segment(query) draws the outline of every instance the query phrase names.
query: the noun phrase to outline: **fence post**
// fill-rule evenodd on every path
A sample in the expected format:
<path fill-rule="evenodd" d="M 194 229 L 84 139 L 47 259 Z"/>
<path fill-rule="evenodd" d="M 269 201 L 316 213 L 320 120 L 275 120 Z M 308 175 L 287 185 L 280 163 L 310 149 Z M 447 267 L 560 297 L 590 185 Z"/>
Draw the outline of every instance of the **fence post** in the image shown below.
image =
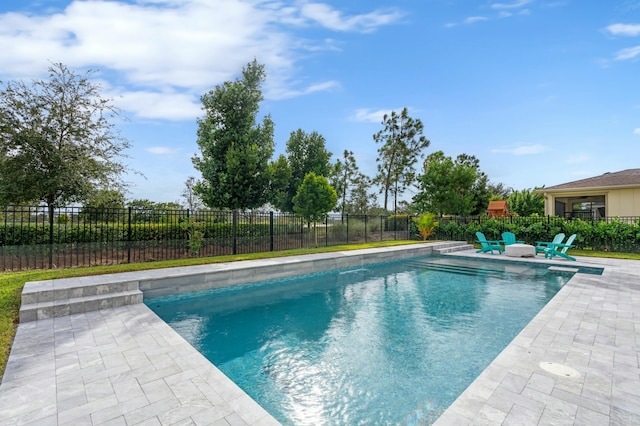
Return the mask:
<path fill-rule="evenodd" d="M 349 244 L 349 215 L 350 214 L 346 213 L 346 243 Z"/>
<path fill-rule="evenodd" d="M 232 219 L 232 254 L 235 255 L 237 254 L 237 228 L 238 212 L 237 210 L 233 210 Z"/>
<path fill-rule="evenodd" d="M 407 234 L 407 240 L 409 240 L 411 239 L 410 226 L 410 218 L 408 213 L 407 215 L 407 220 L 406 224 Z"/>
<path fill-rule="evenodd" d="M 53 214 L 54 216 L 54 210 L 53 205 L 49 205 L 48 211 L 49 213 L 49 246 L 48 261 L 48 265 L 49 269 L 53 269 L 53 241 L 54 233 L 53 229 L 54 219 Z"/>
<path fill-rule="evenodd" d="M 364 233 L 365 243 L 367 243 L 367 217 L 368 217 L 365 213 L 364 218 Z"/>
<path fill-rule="evenodd" d="M 270 226 L 269 230 L 270 234 L 270 251 L 274 251 L 274 216 L 273 211 L 270 211 Z"/>
<path fill-rule="evenodd" d="M 328 215 L 326 215 L 324 220 L 325 228 L 325 247 L 328 247 Z"/>
<path fill-rule="evenodd" d="M 127 233 L 127 263 L 131 263 L 131 253 L 132 231 L 132 225 L 131 221 L 132 217 L 132 208 L 130 205 L 128 208 L 128 215 L 127 222 L 128 220 Z"/>

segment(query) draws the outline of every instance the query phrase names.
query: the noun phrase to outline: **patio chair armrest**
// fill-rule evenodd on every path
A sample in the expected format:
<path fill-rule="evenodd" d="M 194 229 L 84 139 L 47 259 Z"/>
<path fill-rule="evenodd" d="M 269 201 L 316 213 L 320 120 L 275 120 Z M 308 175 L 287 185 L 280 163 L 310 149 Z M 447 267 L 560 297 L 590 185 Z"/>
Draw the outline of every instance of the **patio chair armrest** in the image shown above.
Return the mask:
<path fill-rule="evenodd" d="M 539 241 L 537 242 L 536 243 L 536 247 L 549 246 L 554 244 L 553 242 Z"/>
<path fill-rule="evenodd" d="M 559 243 L 557 244 L 552 244 L 548 247 L 551 249 L 554 249 L 571 248 L 575 246 L 572 243 L 571 245 Z"/>

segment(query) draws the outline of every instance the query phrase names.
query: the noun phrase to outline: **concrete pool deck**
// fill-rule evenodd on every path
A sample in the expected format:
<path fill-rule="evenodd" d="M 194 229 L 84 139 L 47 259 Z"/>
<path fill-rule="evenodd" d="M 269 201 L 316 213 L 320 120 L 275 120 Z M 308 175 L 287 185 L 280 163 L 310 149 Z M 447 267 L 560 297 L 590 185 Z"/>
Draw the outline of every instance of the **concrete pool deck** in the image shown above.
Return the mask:
<path fill-rule="evenodd" d="M 20 322 L 0 389 L 0 425 L 30 424 L 47 425 L 85 424 L 90 425 L 179 424 L 212 425 L 275 425 L 279 423 L 142 303 L 123 305 L 113 302 L 111 307 L 74 313 L 75 308 L 58 310 L 60 317 L 45 309 L 31 321 Z M 439 419 L 436 425 L 491 424 L 565 424 L 569 425 L 640 424 L 640 261 L 592 258 L 578 258 L 577 263 L 564 260 L 545 261 L 543 257 L 518 259 L 466 250 L 450 254 L 508 261 L 539 262 L 562 267 L 604 267 L 603 275 L 577 273 Z M 302 256 L 311 262 L 346 265 L 345 259 L 355 259 L 353 252 Z M 302 265 L 300 258 L 242 262 L 245 272 L 267 265 L 277 272 L 279 264 Z M 397 256 L 400 248 L 362 250 L 366 258 Z M 104 285 L 104 278 L 85 277 L 82 283 Z M 216 267 L 228 276 L 235 265 L 219 263 Z M 201 268 L 192 267 L 206 278 L 212 276 Z M 137 278 L 128 273 L 125 282 Z"/>

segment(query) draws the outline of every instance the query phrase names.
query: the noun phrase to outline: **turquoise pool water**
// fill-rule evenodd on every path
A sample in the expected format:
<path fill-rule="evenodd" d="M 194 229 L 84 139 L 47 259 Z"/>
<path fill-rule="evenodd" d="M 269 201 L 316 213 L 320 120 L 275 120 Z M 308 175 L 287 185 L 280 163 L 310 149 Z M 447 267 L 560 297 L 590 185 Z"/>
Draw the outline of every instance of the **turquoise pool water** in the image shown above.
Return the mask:
<path fill-rule="evenodd" d="M 525 264 L 505 263 L 488 263 L 444 257 L 424 257 L 400 261 L 207 291 L 146 300 L 146 304 L 284 425 L 430 424 L 444 411 L 559 290 L 573 274 Z"/>

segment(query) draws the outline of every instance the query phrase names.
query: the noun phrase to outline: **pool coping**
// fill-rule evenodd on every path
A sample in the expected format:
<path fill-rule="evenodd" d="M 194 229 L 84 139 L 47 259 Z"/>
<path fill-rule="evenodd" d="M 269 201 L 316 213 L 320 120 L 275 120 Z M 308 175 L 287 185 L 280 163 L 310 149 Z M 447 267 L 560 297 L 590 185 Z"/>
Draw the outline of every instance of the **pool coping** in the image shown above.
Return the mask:
<path fill-rule="evenodd" d="M 576 257 L 577 261 L 544 262 L 556 265 L 549 268 L 573 268 L 577 266 L 603 268 L 602 275 L 576 273 L 464 392 L 456 400 L 434 424 L 438 426 L 459 425 L 567 425 L 640 424 L 640 261 L 581 257 Z M 474 252 L 468 251 L 452 255 L 478 257 Z"/>
<path fill-rule="evenodd" d="M 272 417 L 142 303 L 135 303 L 23 322 L 19 325 L 0 390 L 0 425 L 35 422 L 39 424 L 130 424 L 141 422 L 172 424 L 185 421 L 197 424 L 279 424 Z M 565 424 L 601 424 L 603 420 L 640 419 L 640 376 L 638 343 L 634 326 L 640 312 L 640 292 L 635 282 L 640 282 L 640 261 L 578 258 L 578 262 L 533 260 L 561 267 L 583 266 L 605 268 L 602 275 L 576 274 L 514 340 L 438 420 L 436 424 L 536 424 L 551 420 Z M 358 265 L 346 262 L 374 262 L 399 256 L 419 248 L 412 245 L 233 263 L 245 271 L 235 277 L 247 276 L 251 268 L 277 271 L 279 262 L 302 266 L 305 262 L 318 261 L 317 265 L 334 262 L 336 268 Z M 151 278 L 168 283 L 167 279 L 181 281 L 188 272 L 211 274 L 207 266 L 140 272 L 139 282 Z M 547 372 L 538 365 L 544 360 L 570 365 L 584 375 L 580 386 Z M 481 257 L 494 260 L 502 259 L 501 255 L 476 254 L 474 249 L 449 255 Z M 105 286 L 114 276 L 80 278 L 83 285 L 93 281 Z M 130 273 L 116 274 L 125 281 L 131 281 Z M 218 271 L 229 271 L 230 265 L 218 264 Z M 263 273 L 253 273 L 256 280 L 266 279 Z M 610 325 L 612 315 L 619 327 Z M 172 286 L 150 287 L 151 291 Z M 526 260 L 508 257 L 509 262 Z M 58 280 L 62 288 L 70 283 Z M 607 313 L 598 317 L 598 309 Z"/>

